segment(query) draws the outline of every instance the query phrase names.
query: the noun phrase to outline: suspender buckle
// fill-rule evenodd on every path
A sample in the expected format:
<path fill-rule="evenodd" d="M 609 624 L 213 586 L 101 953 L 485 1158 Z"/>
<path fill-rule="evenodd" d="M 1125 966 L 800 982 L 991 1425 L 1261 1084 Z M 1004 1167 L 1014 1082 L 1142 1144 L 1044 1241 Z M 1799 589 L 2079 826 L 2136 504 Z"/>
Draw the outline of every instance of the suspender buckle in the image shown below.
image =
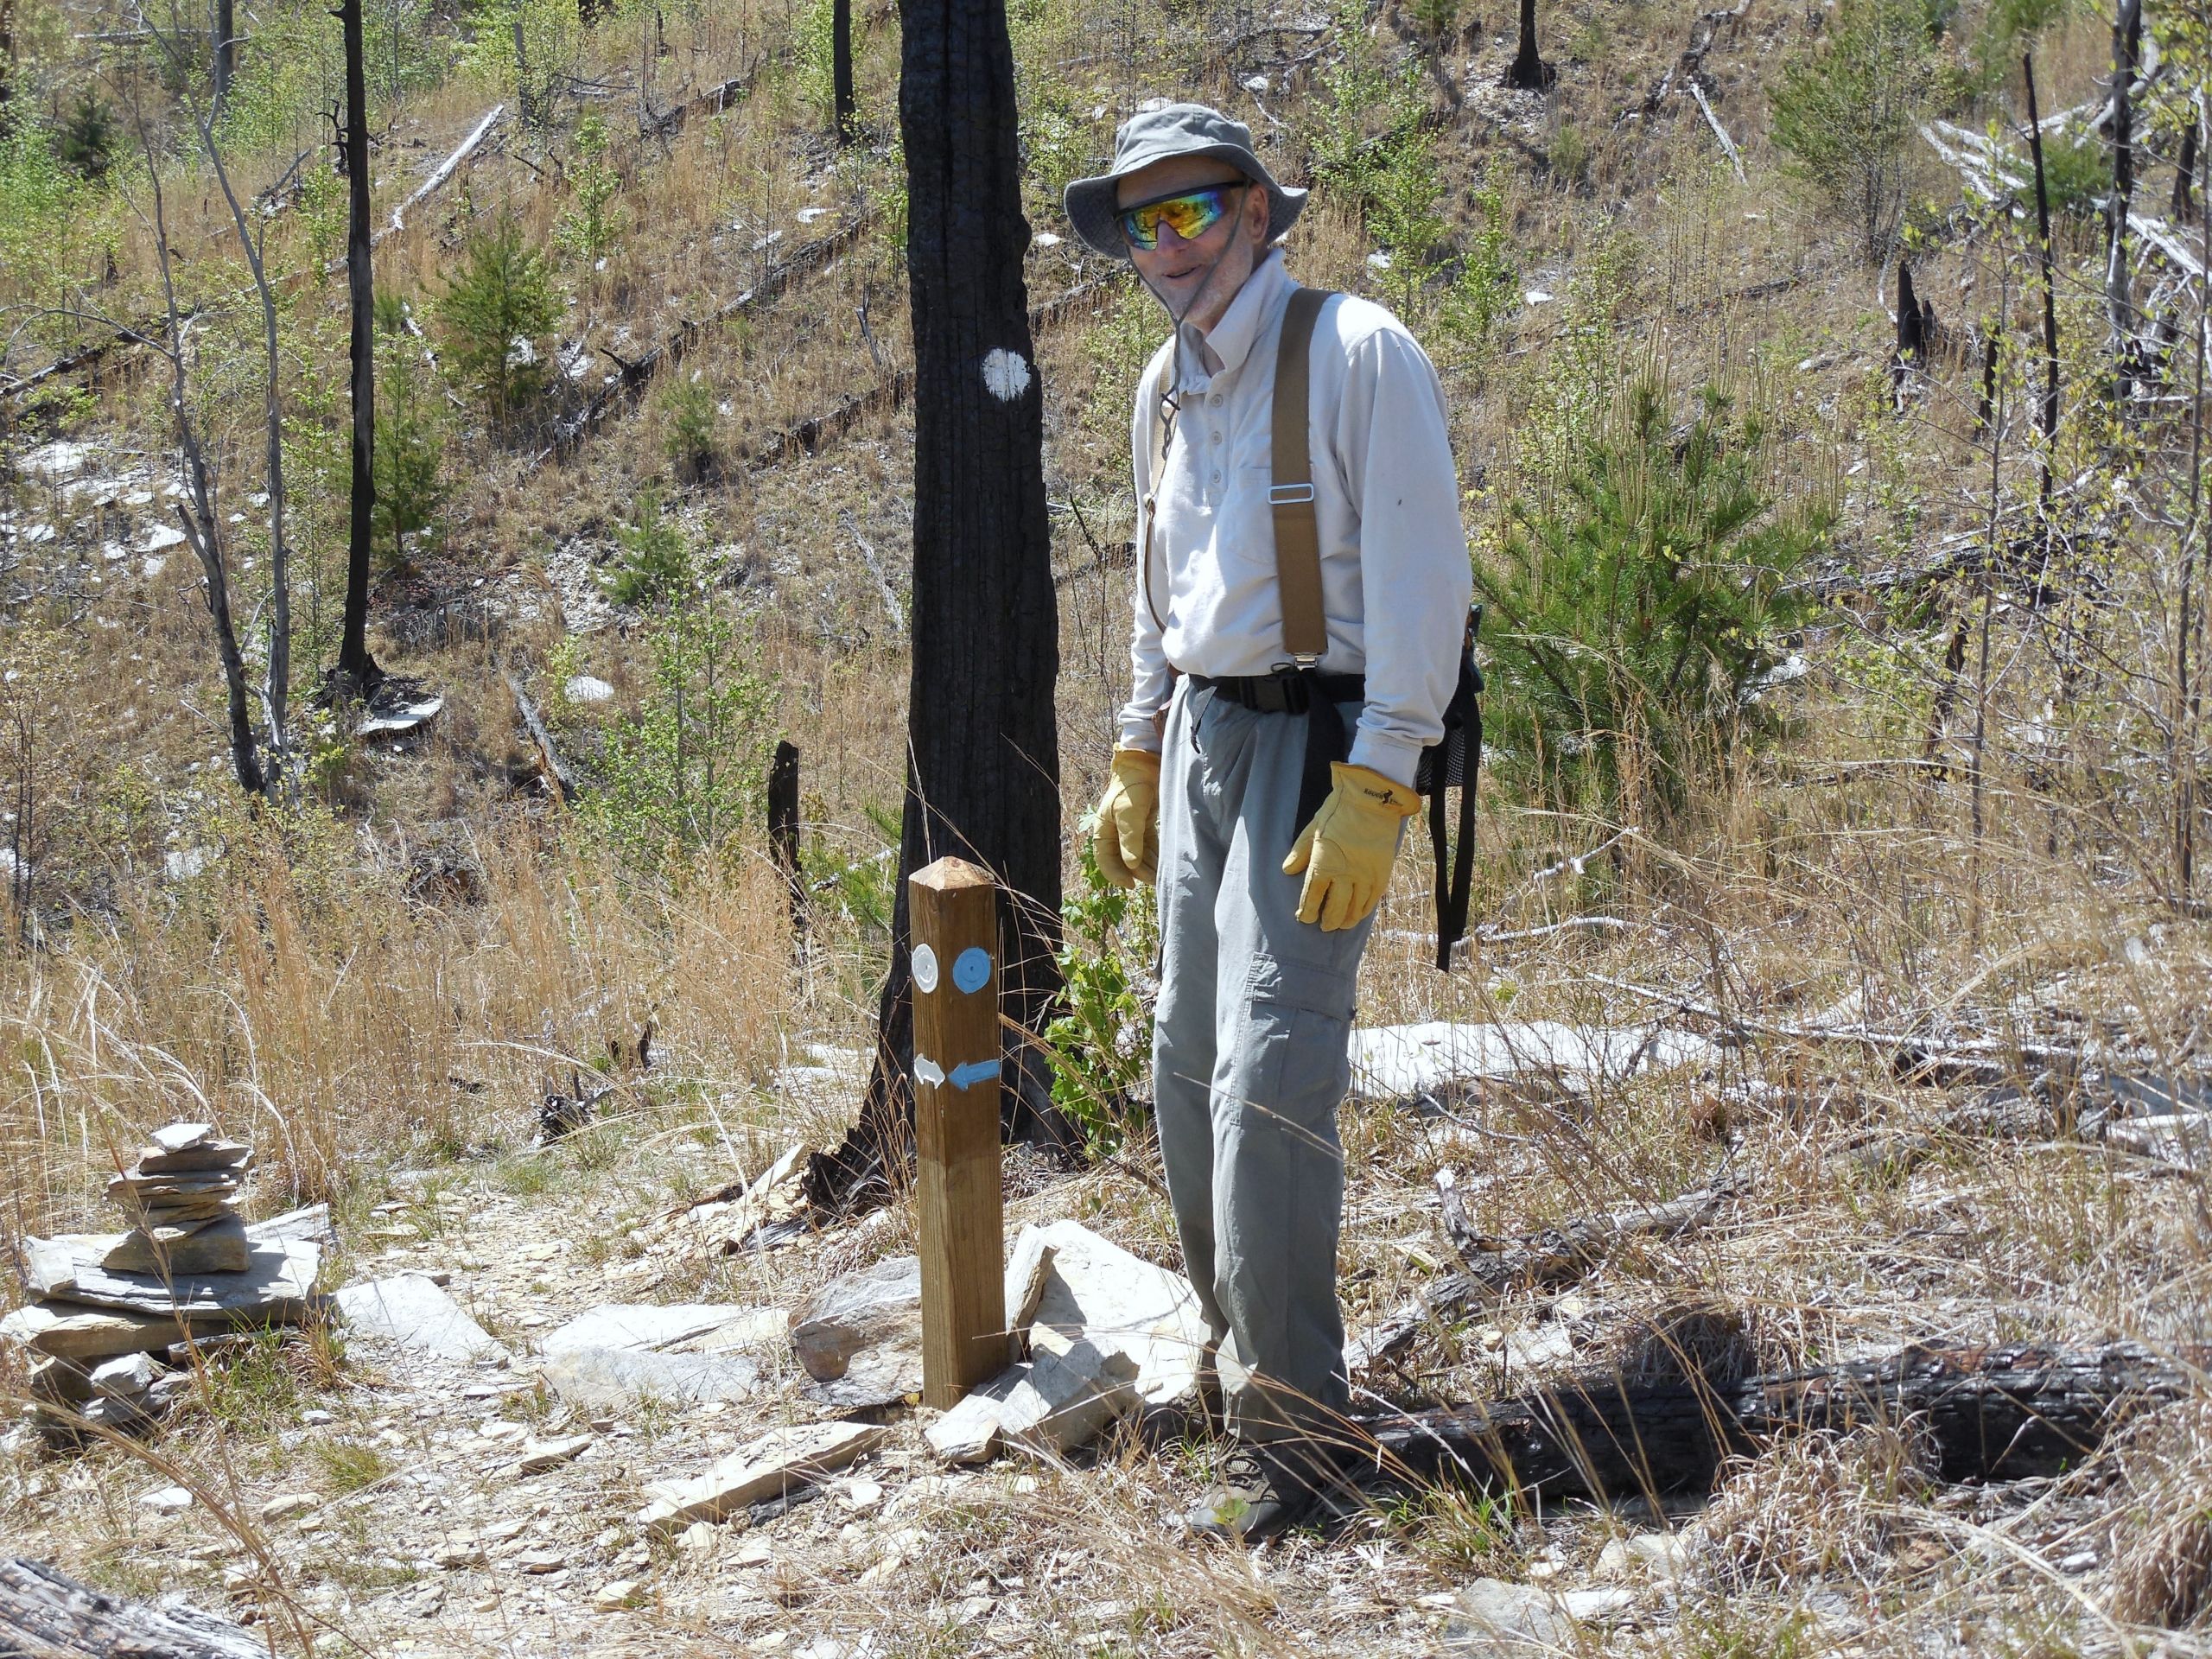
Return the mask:
<path fill-rule="evenodd" d="M 1268 498 L 1271 505 L 1279 505 L 1313 502 L 1315 499 L 1314 486 L 1309 481 L 1295 483 L 1276 483 L 1271 485 Z"/>

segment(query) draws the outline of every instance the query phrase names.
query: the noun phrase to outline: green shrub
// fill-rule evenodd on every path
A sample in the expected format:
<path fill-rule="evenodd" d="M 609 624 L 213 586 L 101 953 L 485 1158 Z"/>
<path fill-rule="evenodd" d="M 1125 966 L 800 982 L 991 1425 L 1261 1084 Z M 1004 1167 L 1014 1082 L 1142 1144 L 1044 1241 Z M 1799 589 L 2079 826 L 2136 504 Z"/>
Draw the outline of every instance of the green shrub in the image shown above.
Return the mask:
<path fill-rule="evenodd" d="M 1121 889 L 1106 884 L 1097 869 L 1091 837 L 1095 819 L 1085 819 L 1080 838 L 1081 881 L 1063 899 L 1063 944 L 1057 959 L 1064 979 L 1064 1012 L 1047 1024 L 1043 1036 L 1054 1064 L 1053 1101 L 1082 1131 L 1092 1157 L 1113 1154 L 1141 1128 L 1149 1109 L 1141 1090 L 1150 1068 L 1151 1014 L 1139 991 L 1157 949 L 1157 925 L 1149 889 Z"/>
<path fill-rule="evenodd" d="M 600 117 L 592 113 L 580 121 L 574 139 L 575 159 L 567 173 L 574 205 L 563 218 L 556 234 L 560 245 L 587 260 L 595 260 L 612 250 L 620 233 L 620 215 L 610 210 L 620 184 L 620 176 L 607 158 L 610 143 L 607 125 Z"/>
<path fill-rule="evenodd" d="M 1509 514 L 1499 554 L 1477 577 L 1495 622 L 1486 632 L 1495 690 L 1488 703 L 1497 746 L 1541 791 L 1570 795 L 1586 784 L 1617 799 L 1629 772 L 1628 752 L 1639 755 L 1662 804 L 1678 800 L 1707 758 L 1723 760 L 1765 721 L 1758 684 L 1780 659 L 1783 638 L 1804 621 L 1811 602 L 1791 580 L 1826 539 L 1827 512 L 1801 502 L 1777 507 L 1763 479 L 1761 423 L 1733 416 L 1725 396 L 1707 387 L 1687 426 L 1673 429 L 1660 387 L 1641 383 L 1591 432 L 1546 505 L 1517 502 Z"/>
<path fill-rule="evenodd" d="M 1334 37 L 1344 42 L 1339 56 L 1323 73 L 1312 106 L 1307 145 L 1310 165 L 1316 180 L 1363 212 L 1373 202 L 1381 178 L 1401 161 L 1423 159 L 1400 148 L 1406 140 L 1417 138 L 1426 105 L 1417 63 L 1390 66 L 1357 3 L 1341 7 Z"/>
<path fill-rule="evenodd" d="M 56 149 L 61 163 L 80 177 L 94 183 L 105 179 L 112 164 L 115 147 L 119 135 L 110 107 L 98 94 L 97 89 L 88 86 L 81 90 L 65 119 L 56 139 Z"/>
<path fill-rule="evenodd" d="M 438 316 L 455 373 L 483 396 L 493 421 L 500 422 L 527 404 L 543 386 L 545 372 L 539 344 L 560 316 L 548 264 L 542 253 L 525 245 L 520 226 L 512 216 L 503 216 L 493 230 L 471 234 L 463 250 L 461 268 L 438 306 Z"/>
<path fill-rule="evenodd" d="M 378 401 L 372 467 L 377 498 L 372 523 L 382 566 L 389 573 L 409 567 L 408 539 L 431 531 L 450 491 L 442 472 L 444 428 L 437 401 L 423 394 L 421 354 L 406 329 L 406 306 L 397 296 L 379 295 L 377 302 Z"/>
<path fill-rule="evenodd" d="M 630 606 L 679 605 L 690 602 L 698 581 L 690 543 L 680 524 L 664 514 L 658 491 L 649 489 L 640 493 L 632 522 L 617 529 L 617 540 L 624 553 L 620 563 L 603 582 L 607 593 L 616 602 Z"/>
<path fill-rule="evenodd" d="M 469 10 L 464 62 L 476 77 L 492 87 L 504 89 L 514 100 L 524 127 L 541 128 L 550 119 L 556 96 L 581 68 L 585 34 L 575 0 L 478 0 Z"/>
<path fill-rule="evenodd" d="M 1471 196 L 1471 223 L 1458 271 L 1439 304 L 1438 319 L 1441 338 L 1463 353 L 1478 356 L 1487 353 L 1498 322 L 1519 305 L 1520 273 L 1510 259 L 1511 238 L 1498 168 L 1494 164 L 1491 173 Z"/>
<path fill-rule="evenodd" d="M 711 478 L 719 469 L 722 417 L 719 400 L 713 387 L 696 370 L 691 375 L 677 377 L 666 383 L 659 398 L 662 448 L 678 480 L 695 483 Z"/>
<path fill-rule="evenodd" d="M 650 629 L 646 643 L 652 664 L 651 685 L 636 717 L 611 726 L 601 762 L 601 785 L 587 797 L 582 818 L 633 872 L 677 882 L 702 869 L 728 865 L 736 849 L 738 835 L 761 797 L 774 696 L 772 684 L 752 667 L 753 653 L 721 605 L 691 584 L 680 586 Z"/>
<path fill-rule="evenodd" d="M 1943 77 L 1936 53 L 1941 21 L 1926 0 L 1843 0 L 1827 41 L 1787 61 L 1772 97 L 1772 137 L 1792 175 L 1838 209 L 1857 216 L 1863 256 L 1869 265 L 1883 264 L 1894 244 L 1904 205 L 1907 157 L 1920 121 L 1938 98 Z"/>

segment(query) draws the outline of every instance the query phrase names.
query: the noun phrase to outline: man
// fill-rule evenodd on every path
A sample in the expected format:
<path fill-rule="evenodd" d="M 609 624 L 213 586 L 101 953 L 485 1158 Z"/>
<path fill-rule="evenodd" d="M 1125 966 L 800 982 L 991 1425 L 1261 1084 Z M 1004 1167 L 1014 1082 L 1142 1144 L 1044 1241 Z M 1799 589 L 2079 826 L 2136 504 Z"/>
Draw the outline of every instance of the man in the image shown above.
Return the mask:
<path fill-rule="evenodd" d="M 1356 973 L 1395 856 L 1421 749 L 1437 741 L 1456 678 L 1471 585 L 1440 385 L 1421 348 L 1388 310 L 1349 296 L 1325 301 L 1312 334 L 1306 414 L 1326 642 L 1318 661 L 1290 659 L 1276 575 L 1271 410 L 1281 326 L 1294 284 L 1276 245 L 1307 194 L 1278 185 L 1254 153 L 1249 129 L 1201 105 L 1173 105 L 1140 113 L 1118 130 L 1112 170 L 1068 187 L 1066 212 L 1088 245 L 1132 264 L 1175 326 L 1141 380 L 1131 434 L 1141 557 L 1131 652 L 1135 682 L 1098 816 L 1096 857 L 1109 881 L 1159 880 L 1163 969 L 1154 1051 L 1157 1126 L 1185 1264 L 1214 1336 L 1224 1424 L 1238 1444 L 1186 1524 L 1202 1533 L 1256 1540 L 1294 1522 L 1330 1472 L 1349 1399 L 1335 1280 L 1344 1176 L 1335 1113 L 1347 1090 Z"/>

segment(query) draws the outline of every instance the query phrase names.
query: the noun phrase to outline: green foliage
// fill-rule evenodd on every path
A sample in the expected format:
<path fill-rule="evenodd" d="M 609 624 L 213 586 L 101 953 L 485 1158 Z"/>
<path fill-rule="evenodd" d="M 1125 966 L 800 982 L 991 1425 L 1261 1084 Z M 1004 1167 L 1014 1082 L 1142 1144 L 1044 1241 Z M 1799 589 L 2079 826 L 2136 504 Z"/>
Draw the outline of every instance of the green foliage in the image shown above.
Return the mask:
<path fill-rule="evenodd" d="M 105 179 L 113 163 L 114 149 L 119 137 L 111 108 L 99 95 L 97 89 L 88 86 L 81 90 L 65 118 L 56 139 L 56 149 L 61 163 L 80 177 L 94 183 Z"/>
<path fill-rule="evenodd" d="M 1686 427 L 1673 429 L 1660 386 L 1644 381 L 1589 435 L 1548 506 L 1517 502 L 1509 515 L 1500 555 L 1477 579 L 1499 626 L 1488 632 L 1497 692 L 1489 701 L 1499 748 L 1531 769 L 1538 789 L 1588 784 L 1617 798 L 1625 782 L 1650 782 L 1663 802 L 1677 800 L 1704 758 L 1724 758 L 1764 722 L 1758 683 L 1779 661 L 1783 637 L 1803 622 L 1811 603 L 1790 582 L 1826 538 L 1827 512 L 1800 502 L 1777 510 L 1762 477 L 1762 422 L 1734 415 L 1725 395 L 1708 386 Z M 1640 753 L 1649 772 L 1630 777 L 1628 752 Z"/>
<path fill-rule="evenodd" d="M 1438 305 L 1437 320 L 1442 340 L 1468 356 L 1486 354 L 1498 322 L 1518 307 L 1520 289 L 1519 274 L 1510 257 L 1511 240 L 1499 168 L 1494 163 L 1484 181 L 1471 195 L 1471 221 L 1459 270 Z"/>
<path fill-rule="evenodd" d="M 1025 171 L 1048 203 L 1057 207 L 1069 182 L 1089 173 L 1094 143 L 1090 123 L 1078 109 L 1076 93 L 1064 80 L 1038 70 L 1025 77 L 1020 138 Z"/>
<path fill-rule="evenodd" d="M 1433 141 L 1416 127 L 1385 147 L 1382 162 L 1367 175 L 1367 225 L 1389 259 L 1381 283 L 1391 306 L 1402 316 L 1412 313 L 1446 232 L 1447 224 L 1439 207 L 1443 186 L 1434 162 Z"/>
<path fill-rule="evenodd" d="M 238 54 L 237 67 L 221 108 L 216 136 L 228 155 L 283 149 L 288 156 L 328 137 L 327 111 L 343 107 L 344 70 L 341 32 L 327 8 L 269 7 L 250 21 L 241 8 L 238 26 L 252 37 L 251 46 Z M 211 73 L 205 27 L 184 35 L 196 55 L 195 77 Z"/>
<path fill-rule="evenodd" d="M 1426 109 L 1416 63 L 1391 67 L 1357 3 L 1341 8 L 1334 37 L 1344 42 L 1342 53 L 1323 73 L 1313 104 L 1307 143 L 1311 171 L 1325 187 L 1364 211 L 1374 202 L 1387 175 L 1395 168 L 1408 164 L 1418 171 L 1429 163 L 1419 130 Z"/>
<path fill-rule="evenodd" d="M 1986 90 L 2002 86 L 2017 72 L 2021 56 L 2049 29 L 2069 16 L 2086 10 L 2080 0 L 1993 0 L 1974 38 L 1972 50 L 1977 89 Z"/>
<path fill-rule="evenodd" d="M 1106 884 L 1097 868 L 1090 839 L 1096 819 L 1085 819 L 1080 841 L 1081 880 L 1063 899 L 1064 944 L 1057 959 L 1064 979 L 1065 1012 L 1048 1023 L 1043 1037 L 1054 1061 L 1053 1101 L 1082 1131 L 1092 1157 L 1114 1154 L 1141 1127 L 1149 1108 L 1140 1093 L 1149 1069 L 1151 1016 L 1137 988 L 1157 950 L 1157 924 L 1150 888 L 1122 889 Z"/>
<path fill-rule="evenodd" d="M 719 467 L 722 416 L 716 392 L 698 371 L 668 381 L 659 397 L 662 448 L 674 473 L 681 481 L 696 483 L 713 476 Z"/>
<path fill-rule="evenodd" d="M 620 566 L 603 581 L 609 596 L 619 603 L 629 606 L 683 603 L 697 582 L 697 573 L 690 541 L 680 524 L 664 513 L 658 491 L 648 489 L 639 495 L 632 523 L 618 528 L 616 534 L 624 556 Z"/>
<path fill-rule="evenodd" d="M 2100 213 L 2099 200 L 2113 188 L 2112 159 L 2094 137 L 2085 134 L 2045 135 L 2043 143 L 2045 186 L 2051 213 L 2088 217 Z M 2032 158 L 2022 157 L 2030 168 Z"/>
<path fill-rule="evenodd" d="M 1883 263 L 1894 243 L 1904 208 L 1908 152 L 1920 121 L 1937 100 L 1945 77 L 1936 51 L 1942 24 L 1928 0 L 1842 0 L 1827 43 L 1795 55 L 1786 65 L 1772 96 L 1772 137 L 1791 174 L 1838 210 L 1856 214 L 1863 256 L 1869 265 Z"/>
<path fill-rule="evenodd" d="M 576 76 L 581 67 L 585 34 L 575 0 L 476 0 L 467 17 L 467 41 L 462 60 L 474 77 L 513 99 L 524 126 L 541 129 L 550 120 L 556 94 Z"/>
<path fill-rule="evenodd" d="M 684 572 L 665 592 L 665 606 L 646 637 L 652 664 L 651 686 L 636 716 L 610 728 L 601 764 L 601 786 L 587 798 L 583 819 L 633 872 L 675 882 L 700 869 L 727 864 L 765 781 L 766 732 L 775 704 L 772 684 L 751 667 L 752 654 L 732 617 L 702 588 L 678 532 Z"/>
<path fill-rule="evenodd" d="M 612 250 L 621 232 L 620 217 L 610 207 L 620 187 L 620 175 L 607 158 L 610 143 L 607 124 L 597 114 L 588 114 L 579 122 L 573 143 L 576 158 L 567 172 L 574 204 L 558 225 L 556 235 L 559 244 L 586 260 L 595 260 Z"/>
<path fill-rule="evenodd" d="M 541 252 L 526 245 L 519 223 L 504 215 L 492 231 L 472 233 L 464 247 L 461 272 L 452 279 L 436 312 L 456 373 L 484 397 L 493 421 L 503 421 L 528 403 L 544 385 L 544 371 L 538 343 L 552 328 L 559 315 L 548 263 Z"/>
<path fill-rule="evenodd" d="M 372 524 L 382 567 L 390 574 L 410 567 L 409 539 L 431 531 L 450 491 L 442 472 L 445 429 L 438 400 L 423 393 L 421 353 L 405 328 L 406 306 L 395 296 L 378 296 L 377 306 L 378 400 L 372 468 L 377 499 Z"/>
<path fill-rule="evenodd" d="M 1440 45 L 1444 41 L 1458 33 L 1462 12 L 1462 0 L 1413 0 L 1408 10 L 1418 33 L 1431 43 Z"/>
<path fill-rule="evenodd" d="M 0 129 L 0 262 L 20 272 L 49 261 L 57 240 L 66 239 L 72 216 L 86 189 L 83 181 L 63 160 L 48 128 L 34 117 L 20 116 Z"/>
<path fill-rule="evenodd" d="M 835 117 L 834 0 L 807 0 L 792 23 L 791 48 L 795 61 L 797 89 L 811 124 L 826 131 L 834 127 Z"/>

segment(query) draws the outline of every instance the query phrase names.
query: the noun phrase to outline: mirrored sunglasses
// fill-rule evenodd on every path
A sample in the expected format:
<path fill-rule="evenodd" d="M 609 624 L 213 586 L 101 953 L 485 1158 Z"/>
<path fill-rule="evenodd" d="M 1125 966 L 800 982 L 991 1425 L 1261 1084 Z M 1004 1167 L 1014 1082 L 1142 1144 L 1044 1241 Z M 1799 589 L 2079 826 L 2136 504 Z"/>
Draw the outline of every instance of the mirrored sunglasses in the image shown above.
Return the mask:
<path fill-rule="evenodd" d="M 1231 193 L 1240 193 L 1249 188 L 1249 181 L 1238 181 L 1181 193 L 1120 210 L 1117 216 L 1125 237 L 1133 247 L 1146 251 L 1156 250 L 1162 225 L 1173 230 L 1180 241 L 1192 241 L 1203 235 L 1230 211 Z"/>

